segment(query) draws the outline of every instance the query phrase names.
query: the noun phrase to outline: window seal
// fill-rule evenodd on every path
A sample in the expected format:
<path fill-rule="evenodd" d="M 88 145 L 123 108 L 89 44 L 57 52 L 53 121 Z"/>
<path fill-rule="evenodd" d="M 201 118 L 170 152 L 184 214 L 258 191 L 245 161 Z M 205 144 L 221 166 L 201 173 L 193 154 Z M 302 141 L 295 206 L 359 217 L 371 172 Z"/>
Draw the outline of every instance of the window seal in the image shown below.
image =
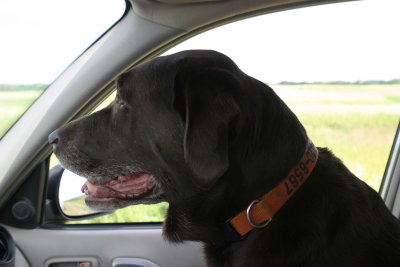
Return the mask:
<path fill-rule="evenodd" d="M 399 217 L 400 213 L 400 121 L 399 121 L 389 158 L 379 192 L 389 210 L 393 212 L 395 216 Z"/>

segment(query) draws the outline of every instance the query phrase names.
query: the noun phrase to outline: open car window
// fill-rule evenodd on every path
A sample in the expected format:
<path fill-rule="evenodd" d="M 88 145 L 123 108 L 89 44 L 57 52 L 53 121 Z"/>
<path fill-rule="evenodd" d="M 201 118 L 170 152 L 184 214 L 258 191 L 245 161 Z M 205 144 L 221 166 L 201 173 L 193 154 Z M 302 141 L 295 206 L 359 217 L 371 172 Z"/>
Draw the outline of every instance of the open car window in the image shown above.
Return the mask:
<path fill-rule="evenodd" d="M 219 51 L 231 57 L 244 72 L 270 85 L 275 91 L 290 107 L 304 125 L 310 137 L 317 146 L 327 147 L 337 155 L 353 173 L 377 191 L 379 190 L 400 115 L 400 78 L 398 71 L 400 37 L 396 34 L 400 19 L 393 7 L 396 1 L 363 1 L 307 8 L 270 14 L 232 23 L 201 34 L 173 48 L 168 54 L 188 49 L 211 49 Z M 118 223 L 163 221 L 167 206 L 166 202 L 155 205 L 140 205 L 119 210 L 97 218 L 74 221 L 67 221 L 67 223 Z M 73 216 L 82 215 L 88 212 L 83 200 L 84 196 L 80 189 L 85 180 L 70 177 L 62 181 L 60 189 L 60 205 L 66 215 Z M 68 189 L 77 192 L 69 194 Z"/>
<path fill-rule="evenodd" d="M 102 34 L 106 31 L 123 15 L 126 3 L 122 0 L 114 1 L 110 0 L 104 1 L 56 1 L 45 0 L 31 1 L 25 0 L 19 1 L 5 0 L 0 2 L 0 34 L 5 37 L 0 43 L 0 139 L 41 94 L 56 77 Z M 87 10 L 91 10 L 89 20 Z"/>

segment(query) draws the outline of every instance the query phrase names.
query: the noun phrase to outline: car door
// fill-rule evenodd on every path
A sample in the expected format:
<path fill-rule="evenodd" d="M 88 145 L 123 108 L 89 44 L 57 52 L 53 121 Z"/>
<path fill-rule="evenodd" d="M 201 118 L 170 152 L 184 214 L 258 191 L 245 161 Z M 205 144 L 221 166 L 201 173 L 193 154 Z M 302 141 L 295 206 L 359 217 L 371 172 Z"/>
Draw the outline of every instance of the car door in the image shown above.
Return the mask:
<path fill-rule="evenodd" d="M 60 198 L 65 189 L 63 183 L 67 172 L 62 170 L 51 156 L 51 149 L 46 140 L 51 131 L 73 119 L 89 113 L 115 89 L 114 82 L 116 77 L 127 69 L 159 54 L 185 39 L 211 28 L 246 17 L 309 5 L 311 2 L 297 1 L 167 1 L 131 1 L 122 19 L 78 58 L 50 86 L 0 141 L 0 208 L 0 221 L 11 234 L 16 244 L 19 257 L 17 266 L 22 266 L 24 257 L 30 266 L 111 266 L 119 264 L 129 264 L 133 266 L 149 266 L 153 263 L 162 266 L 204 266 L 201 244 L 190 242 L 182 244 L 170 244 L 163 239 L 161 222 L 149 220 L 134 221 L 101 220 L 111 214 L 92 214 L 70 213 L 63 208 Z M 302 83 L 293 85 L 281 83 L 271 86 L 290 104 L 291 108 L 298 111 L 307 129 L 312 129 L 324 119 L 332 120 L 333 116 L 310 119 L 307 108 L 312 104 L 319 107 L 328 100 L 346 101 L 330 94 L 321 96 L 319 87 L 314 84 L 312 89 L 304 90 Z M 389 208 L 399 217 L 399 138 L 397 133 L 382 185 L 380 180 L 374 185 L 382 194 Z M 394 118 L 399 117 L 397 101 L 395 97 L 394 110 L 388 123 L 393 131 L 389 141 L 385 140 L 391 144 L 395 134 Z M 312 96 L 319 95 L 318 102 L 310 103 L 308 94 L 305 98 L 307 106 L 299 103 L 298 93 L 312 91 Z M 215 44 L 210 37 L 204 48 L 216 46 L 218 50 L 229 49 L 234 41 Z M 316 130 L 314 139 L 331 144 L 334 140 L 324 140 L 326 127 L 321 134 Z M 245 51 L 254 44 L 245 38 L 242 46 Z M 386 145 L 387 154 L 379 155 L 385 164 L 391 146 Z M 190 40 L 172 51 L 185 49 Z M 342 114 L 337 121 L 346 121 L 348 114 Z M 263 28 L 254 35 L 268 35 Z M 194 48 L 203 48 L 197 43 Z M 286 50 L 282 46 L 275 49 Z M 265 49 L 274 50 L 275 46 Z M 385 169 L 384 163 L 379 167 Z M 357 116 L 354 121 L 361 120 Z M 293 12 L 286 15 L 293 16 Z"/>

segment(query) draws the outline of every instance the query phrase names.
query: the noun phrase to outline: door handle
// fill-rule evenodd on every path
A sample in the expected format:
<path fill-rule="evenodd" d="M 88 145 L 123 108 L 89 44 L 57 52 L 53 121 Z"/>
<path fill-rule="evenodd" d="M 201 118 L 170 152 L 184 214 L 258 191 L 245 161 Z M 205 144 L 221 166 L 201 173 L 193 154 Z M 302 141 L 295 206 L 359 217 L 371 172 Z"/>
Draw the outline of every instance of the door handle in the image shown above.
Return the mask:
<path fill-rule="evenodd" d="M 99 267 L 99 263 L 97 259 L 93 257 L 56 257 L 47 260 L 44 265 L 46 267 Z"/>

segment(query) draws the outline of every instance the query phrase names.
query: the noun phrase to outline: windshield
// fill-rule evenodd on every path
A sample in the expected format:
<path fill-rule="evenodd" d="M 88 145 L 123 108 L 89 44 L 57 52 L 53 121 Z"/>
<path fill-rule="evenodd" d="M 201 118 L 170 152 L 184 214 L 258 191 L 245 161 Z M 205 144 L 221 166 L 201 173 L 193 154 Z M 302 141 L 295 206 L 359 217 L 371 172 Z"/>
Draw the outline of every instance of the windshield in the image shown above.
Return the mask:
<path fill-rule="evenodd" d="M 124 0 L 87 0 L 83 1 L 77 0 L 60 1 L 44 0 L 35 1 L 27 0 L 16 1 L 12 0 L 1 0 L 0 5 L 0 35 L 4 37 L 0 43 L 0 139 L 8 130 L 57 76 L 104 32 L 123 15 L 126 5 Z"/>

